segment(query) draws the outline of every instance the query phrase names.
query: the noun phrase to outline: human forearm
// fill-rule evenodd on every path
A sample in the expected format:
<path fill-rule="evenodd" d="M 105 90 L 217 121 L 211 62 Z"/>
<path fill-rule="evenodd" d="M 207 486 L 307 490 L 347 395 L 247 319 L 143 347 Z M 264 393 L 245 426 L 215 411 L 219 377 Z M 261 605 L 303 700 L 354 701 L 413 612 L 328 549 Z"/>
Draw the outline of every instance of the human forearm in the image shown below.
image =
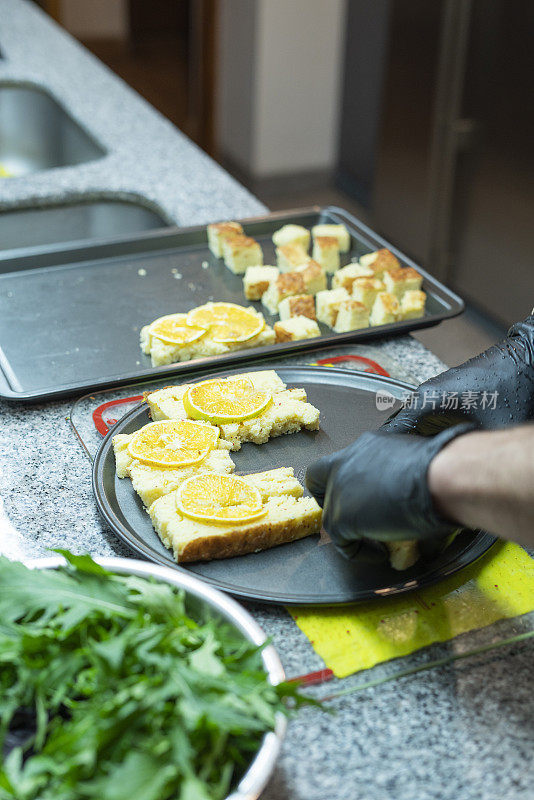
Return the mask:
<path fill-rule="evenodd" d="M 534 423 L 515 428 L 490 432 L 473 432 L 455 439 L 441 451 L 431 462 L 428 473 L 428 484 L 436 508 L 441 515 L 468 527 L 480 527 L 504 538 L 516 541 L 526 546 L 534 546 Z"/>

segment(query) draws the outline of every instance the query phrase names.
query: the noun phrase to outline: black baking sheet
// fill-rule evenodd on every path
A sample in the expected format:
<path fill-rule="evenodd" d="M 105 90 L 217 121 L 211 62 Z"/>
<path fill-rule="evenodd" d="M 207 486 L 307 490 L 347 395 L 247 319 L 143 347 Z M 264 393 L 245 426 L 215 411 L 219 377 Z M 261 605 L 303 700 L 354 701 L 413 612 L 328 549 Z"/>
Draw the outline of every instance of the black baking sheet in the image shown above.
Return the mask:
<path fill-rule="evenodd" d="M 249 305 L 243 294 L 242 277 L 234 275 L 208 251 L 205 226 L 144 234 L 98 244 L 81 244 L 8 258 L 0 256 L 0 396 L 12 400 L 35 400 L 172 375 L 182 375 L 209 368 L 221 368 L 261 355 L 285 355 L 330 344 L 360 341 L 429 326 L 460 313 L 464 306 L 460 298 L 345 211 L 331 207 L 279 213 L 242 221 L 246 232 L 262 243 L 265 264 L 276 263 L 271 236 L 282 224 L 297 223 L 309 228 L 320 222 L 344 223 L 351 232 L 352 248 L 341 263 L 348 263 L 365 253 L 386 246 L 396 253 L 403 264 L 414 266 L 424 275 L 424 288 L 428 296 L 426 317 L 337 335 L 324 325 L 320 338 L 274 345 L 154 369 L 139 347 L 139 332 L 142 326 L 165 314 L 188 310 L 209 300 L 224 300 Z M 268 324 L 273 324 L 277 318 L 265 313 Z"/>
<path fill-rule="evenodd" d="M 144 403 L 126 414 L 112 429 L 101 444 L 93 462 L 93 489 L 99 509 L 108 525 L 134 551 L 151 561 L 192 572 L 213 585 L 240 597 L 290 605 L 313 604 L 342 604 L 397 594 L 433 584 L 477 559 L 497 540 L 483 532 L 464 532 L 436 559 L 427 563 L 419 562 L 407 571 L 397 572 L 386 564 L 372 567 L 349 562 L 342 558 L 324 533 L 258 553 L 227 559 L 178 566 L 153 529 L 150 520 L 129 480 L 116 478 L 111 436 L 121 433 L 131 433 L 150 421 L 147 407 Z M 267 470 L 282 466 L 292 466 L 299 481 L 304 484 L 306 468 L 313 461 L 348 444 L 365 431 L 378 429 L 392 409 L 377 408 L 376 391 L 387 392 L 399 401 L 414 387 L 389 378 L 334 368 L 306 366 L 273 367 L 288 386 L 304 387 L 309 401 L 321 410 L 319 431 L 304 431 L 272 439 L 263 445 L 244 444 L 241 450 L 232 454 L 238 474 Z"/>

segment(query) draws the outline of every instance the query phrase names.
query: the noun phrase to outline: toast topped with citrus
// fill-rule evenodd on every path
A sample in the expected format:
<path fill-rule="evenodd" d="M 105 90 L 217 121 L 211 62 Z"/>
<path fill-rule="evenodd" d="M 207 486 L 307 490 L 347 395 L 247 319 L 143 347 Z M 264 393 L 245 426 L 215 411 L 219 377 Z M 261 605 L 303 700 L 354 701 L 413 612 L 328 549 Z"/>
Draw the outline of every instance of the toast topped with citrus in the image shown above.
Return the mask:
<path fill-rule="evenodd" d="M 146 394 L 152 420 L 173 419 L 194 419 L 206 421 L 219 427 L 222 439 L 230 442 L 232 450 L 239 450 L 243 442 L 264 443 L 270 438 L 298 431 L 302 429 L 315 430 L 319 428 L 320 411 L 308 402 L 305 390 L 300 388 L 288 389 L 273 369 L 240 374 L 226 378 L 204 381 L 199 383 L 170 387 Z"/>

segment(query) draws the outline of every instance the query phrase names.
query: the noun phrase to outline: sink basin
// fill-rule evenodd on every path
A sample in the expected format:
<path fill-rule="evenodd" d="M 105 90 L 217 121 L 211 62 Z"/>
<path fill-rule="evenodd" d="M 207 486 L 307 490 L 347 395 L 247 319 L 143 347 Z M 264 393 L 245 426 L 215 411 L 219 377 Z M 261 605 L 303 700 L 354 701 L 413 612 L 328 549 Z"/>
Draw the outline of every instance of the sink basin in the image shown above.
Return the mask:
<path fill-rule="evenodd" d="M 0 250 L 42 246 L 95 238 L 102 239 L 169 226 L 161 215 L 137 202 L 102 199 L 93 201 L 80 201 L 58 205 L 17 209 L 0 212 Z"/>
<path fill-rule="evenodd" d="M 64 109 L 47 91 L 33 86 L 9 84 L 0 84 L 0 174 L 9 177 L 16 177 L 55 167 L 76 165 L 102 157 L 106 151 L 88 134 L 84 131 Z"/>

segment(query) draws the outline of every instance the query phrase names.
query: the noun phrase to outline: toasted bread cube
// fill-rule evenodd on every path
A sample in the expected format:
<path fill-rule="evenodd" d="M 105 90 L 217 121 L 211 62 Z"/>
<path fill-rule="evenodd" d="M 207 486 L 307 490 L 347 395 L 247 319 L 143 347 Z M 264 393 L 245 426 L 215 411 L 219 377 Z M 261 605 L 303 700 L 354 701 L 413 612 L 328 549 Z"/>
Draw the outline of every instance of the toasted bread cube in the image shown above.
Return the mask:
<path fill-rule="evenodd" d="M 333 329 L 340 306 L 343 301 L 350 299 L 350 296 L 346 290 L 342 288 L 327 290 L 319 292 L 316 297 L 316 314 L 317 320 L 324 323 Z"/>
<path fill-rule="evenodd" d="M 353 299 L 349 299 L 341 302 L 334 327 L 335 332 L 344 332 L 369 327 L 369 309 L 361 303 Z"/>
<path fill-rule="evenodd" d="M 400 263 L 393 253 L 384 247 L 383 249 L 364 255 L 360 259 L 360 264 L 372 269 L 374 276 L 381 279 L 385 271 L 399 268 L 401 267 Z"/>
<path fill-rule="evenodd" d="M 224 238 L 222 246 L 225 265 L 235 274 L 244 274 L 248 266 L 259 265 L 263 265 L 263 255 L 261 247 L 257 241 L 242 234 L 235 235 Z"/>
<path fill-rule="evenodd" d="M 280 271 L 275 266 L 251 266 L 247 267 L 243 281 L 245 297 L 250 300 L 260 300 L 262 296 L 267 289 L 270 283 L 278 277 Z"/>
<path fill-rule="evenodd" d="M 282 321 L 276 322 L 274 325 L 277 343 L 289 341 L 300 340 L 318 337 L 321 333 L 316 321 L 305 316 L 294 316 Z"/>
<path fill-rule="evenodd" d="M 285 320 L 292 317 L 303 316 L 313 320 L 316 320 L 314 296 L 306 294 L 287 297 L 280 301 L 279 308 L 280 320 Z"/>
<path fill-rule="evenodd" d="M 385 292 L 380 292 L 377 296 L 373 305 L 370 317 L 370 325 L 374 326 L 387 324 L 395 321 L 399 318 L 400 312 L 400 305 L 398 299 L 392 294 Z"/>
<path fill-rule="evenodd" d="M 226 237 L 243 233 L 243 229 L 240 223 L 229 221 L 230 222 L 214 223 L 207 225 L 208 247 L 217 258 L 221 258 L 223 254 L 222 244 Z"/>
<path fill-rule="evenodd" d="M 412 319 L 424 316 L 425 310 L 426 296 L 425 292 L 418 290 L 409 290 L 404 293 L 401 302 L 401 319 Z"/>
<path fill-rule="evenodd" d="M 332 288 L 344 288 L 350 295 L 355 280 L 364 277 L 374 277 L 373 271 L 367 267 L 363 267 L 358 264 L 352 263 L 340 269 L 333 275 L 332 284 Z"/>
<path fill-rule="evenodd" d="M 278 276 L 275 280 L 270 283 L 268 288 L 261 298 L 262 303 L 270 313 L 274 314 L 278 313 L 279 304 L 284 298 L 305 293 L 304 281 L 301 275 L 297 273 L 286 273 Z"/>
<path fill-rule="evenodd" d="M 335 237 L 338 241 L 339 250 L 344 253 L 350 251 L 351 241 L 349 232 L 344 224 L 321 224 L 313 227 L 312 229 L 312 233 L 314 240 L 318 237 Z"/>
<path fill-rule="evenodd" d="M 375 299 L 379 293 L 385 291 L 385 286 L 383 282 L 376 278 L 359 278 L 354 281 L 352 289 L 352 298 L 365 305 L 369 310 L 372 309 Z"/>
<path fill-rule="evenodd" d="M 297 268 L 294 272 L 301 274 L 304 281 L 305 290 L 308 294 L 315 295 L 320 291 L 325 290 L 327 287 L 326 273 L 316 261 L 309 259 L 306 265 Z"/>
<path fill-rule="evenodd" d="M 313 258 L 324 268 L 327 273 L 333 273 L 337 271 L 340 265 L 339 248 L 337 237 L 320 236 L 314 237 Z"/>
<path fill-rule="evenodd" d="M 305 264 L 310 259 L 307 252 L 299 243 L 290 243 L 276 248 L 277 264 L 280 272 L 293 272 L 296 268 Z"/>
<path fill-rule="evenodd" d="M 279 248 L 293 244 L 298 245 L 307 252 L 310 244 L 310 233 L 308 229 L 299 225 L 289 224 L 284 226 L 273 234 L 272 239 L 275 247 Z"/>
<path fill-rule="evenodd" d="M 414 269 L 410 267 L 402 268 L 385 271 L 383 278 L 387 291 L 401 299 L 406 291 L 411 291 L 420 290 L 422 285 L 422 276 Z"/>

